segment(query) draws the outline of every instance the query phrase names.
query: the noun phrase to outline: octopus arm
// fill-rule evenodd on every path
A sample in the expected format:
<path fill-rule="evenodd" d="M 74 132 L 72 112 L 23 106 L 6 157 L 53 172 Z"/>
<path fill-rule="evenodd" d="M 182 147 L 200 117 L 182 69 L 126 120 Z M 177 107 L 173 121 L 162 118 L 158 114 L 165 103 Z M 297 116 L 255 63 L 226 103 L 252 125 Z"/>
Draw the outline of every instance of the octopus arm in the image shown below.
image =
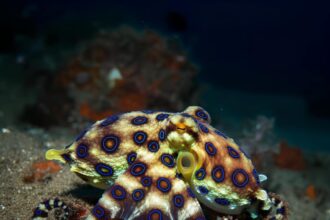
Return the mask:
<path fill-rule="evenodd" d="M 171 161 L 173 159 L 170 154 L 165 155 L 170 157 L 161 159 L 150 164 L 142 158 L 135 161 L 124 174 L 118 177 L 114 184 L 106 191 L 93 209 L 90 215 L 87 219 L 174 219 L 205 219 L 200 205 L 195 196 L 189 187 L 189 185 L 176 175 L 176 170 Z"/>

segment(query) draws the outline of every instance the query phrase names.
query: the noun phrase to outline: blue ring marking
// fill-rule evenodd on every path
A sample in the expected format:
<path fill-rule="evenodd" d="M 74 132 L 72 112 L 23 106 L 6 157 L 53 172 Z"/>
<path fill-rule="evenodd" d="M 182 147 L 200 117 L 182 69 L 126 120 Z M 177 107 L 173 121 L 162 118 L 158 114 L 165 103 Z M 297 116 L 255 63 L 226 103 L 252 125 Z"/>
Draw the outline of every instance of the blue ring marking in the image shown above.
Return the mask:
<path fill-rule="evenodd" d="M 205 149 L 207 153 L 211 156 L 214 156 L 217 152 L 217 150 L 213 143 L 209 142 L 206 142 L 205 145 Z"/>
<path fill-rule="evenodd" d="M 214 201 L 218 204 L 220 205 L 227 206 L 230 204 L 229 200 L 225 198 L 215 198 L 215 200 Z"/>
<path fill-rule="evenodd" d="M 73 161 L 70 155 L 71 154 L 61 154 L 61 155 L 65 161 L 69 163 Z"/>
<path fill-rule="evenodd" d="M 143 189 L 135 189 L 132 193 L 132 199 L 136 202 L 137 202 L 143 199 L 145 194 Z"/>
<path fill-rule="evenodd" d="M 48 217 L 48 213 L 38 208 L 37 207 L 34 211 L 34 213 L 33 217 Z"/>
<path fill-rule="evenodd" d="M 157 209 L 152 209 L 152 210 L 148 212 L 147 218 L 148 220 L 152 220 L 152 218 L 153 220 L 152 215 L 157 214 L 158 214 L 159 218 L 159 220 L 163 220 L 163 212 L 162 214 L 161 210 Z"/>
<path fill-rule="evenodd" d="M 166 133 L 164 129 L 160 129 L 158 136 L 160 141 L 166 140 L 165 139 L 166 137 Z"/>
<path fill-rule="evenodd" d="M 152 110 L 142 110 L 143 113 L 148 114 L 152 114 L 156 111 Z"/>
<path fill-rule="evenodd" d="M 232 147 L 231 146 L 227 146 L 228 152 L 231 157 L 236 159 L 240 158 L 240 154 Z"/>
<path fill-rule="evenodd" d="M 113 168 L 112 167 L 107 165 L 103 163 L 99 163 L 95 165 L 95 168 L 96 172 L 102 176 L 112 176 L 114 171 L 113 172 Z"/>
<path fill-rule="evenodd" d="M 193 192 L 189 186 L 187 189 L 188 195 L 192 198 L 196 198 L 195 194 Z"/>
<path fill-rule="evenodd" d="M 141 131 L 138 131 L 134 133 L 133 138 L 134 142 L 138 145 L 141 145 L 145 143 L 143 142 L 145 142 L 147 138 L 147 134 L 145 132 Z"/>
<path fill-rule="evenodd" d="M 286 210 L 284 209 L 286 208 L 283 207 L 276 209 L 276 214 L 280 214 L 284 215 Z"/>
<path fill-rule="evenodd" d="M 43 203 L 45 206 L 47 210 L 51 210 L 51 207 L 49 203 L 49 200 L 44 201 Z"/>
<path fill-rule="evenodd" d="M 234 185 L 239 188 L 245 187 L 248 183 L 249 181 L 249 177 L 245 170 L 241 169 L 236 169 L 232 174 L 231 178 Z M 243 182 L 242 183 L 238 182 L 236 178 L 238 174 L 242 174 L 245 178 Z"/>
<path fill-rule="evenodd" d="M 101 144 L 101 148 L 107 153 L 110 154 L 115 152 L 115 150 L 116 152 L 119 146 L 120 142 L 120 141 L 119 137 L 116 136 L 112 134 L 108 135 L 102 138 Z M 110 141 L 114 142 L 112 143 L 114 144 L 110 147 L 107 146 L 107 142 Z"/>
<path fill-rule="evenodd" d="M 218 183 L 223 181 L 225 178 L 225 171 L 223 167 L 221 166 L 215 166 L 212 171 L 212 177 L 214 181 Z M 216 177 L 218 176 L 216 175 L 219 171 L 221 173 L 220 177 Z"/>
<path fill-rule="evenodd" d="M 133 118 L 131 122 L 133 125 L 139 125 L 146 124 L 148 122 L 148 118 L 143 116 L 136 116 L 138 117 Z"/>
<path fill-rule="evenodd" d="M 159 143 L 156 141 L 149 141 L 148 146 L 148 150 L 151 152 L 157 152 L 159 149 Z"/>
<path fill-rule="evenodd" d="M 137 163 L 136 163 L 131 166 L 130 173 L 134 176 L 140 176 L 144 174 L 146 170 L 146 165 L 144 163 L 140 162 L 139 162 Z M 141 169 L 138 171 L 136 171 L 136 169 Z"/>
<path fill-rule="evenodd" d="M 54 201 L 54 206 L 53 204 L 54 208 L 60 207 L 58 205 L 58 204 L 60 200 L 57 198 L 55 198 Z"/>
<path fill-rule="evenodd" d="M 256 170 L 257 169 L 253 169 L 252 173 L 256 181 L 257 185 L 260 185 L 260 181 L 258 173 Z"/>
<path fill-rule="evenodd" d="M 173 156 L 169 154 L 165 154 L 165 153 L 161 155 L 161 162 L 166 166 L 172 168 L 176 165 L 175 164 Z M 167 162 L 166 159 L 170 160 Z"/>
<path fill-rule="evenodd" d="M 209 131 L 209 130 L 206 126 L 201 123 L 198 123 L 199 127 L 204 133 L 208 133 Z"/>
<path fill-rule="evenodd" d="M 97 205 L 93 208 L 92 213 L 96 218 L 100 218 L 104 217 L 105 213 L 105 212 L 104 208 L 99 205 Z"/>
<path fill-rule="evenodd" d="M 151 177 L 147 176 L 143 177 L 141 180 L 141 184 L 146 187 L 147 187 L 151 186 L 152 182 L 152 181 Z"/>
<path fill-rule="evenodd" d="M 201 168 L 195 172 L 195 175 L 196 179 L 201 180 L 203 180 L 205 178 L 206 172 L 204 168 Z"/>
<path fill-rule="evenodd" d="M 105 119 L 100 123 L 101 127 L 104 127 L 114 123 L 115 122 L 120 118 L 116 115 L 112 115 Z"/>
<path fill-rule="evenodd" d="M 136 159 L 137 155 L 135 152 L 134 152 L 132 152 L 128 154 L 127 157 L 127 161 L 130 166 Z"/>
<path fill-rule="evenodd" d="M 78 141 L 87 133 L 88 129 L 83 130 L 76 138 L 75 141 L 77 142 Z"/>
<path fill-rule="evenodd" d="M 208 116 L 204 110 L 200 109 L 198 109 L 195 113 L 196 116 L 207 121 L 208 120 Z"/>
<path fill-rule="evenodd" d="M 111 194 L 114 199 L 118 200 L 122 200 L 126 198 L 126 190 L 122 187 L 118 185 L 115 185 L 111 190 Z M 120 191 L 121 194 L 119 195 L 116 194 L 116 191 Z"/>
<path fill-rule="evenodd" d="M 200 193 L 204 194 L 208 194 L 209 192 L 209 190 L 204 186 L 198 186 L 198 191 L 199 189 Z"/>
<path fill-rule="evenodd" d="M 158 114 L 156 117 L 157 122 L 158 121 L 162 121 L 169 117 L 169 114 L 164 113 L 160 113 L 162 114 Z"/>
<path fill-rule="evenodd" d="M 174 194 L 172 201 L 173 199 L 173 202 L 174 206 L 178 208 L 182 208 L 184 205 L 184 197 L 180 194 L 176 194 L 175 196 Z"/>
<path fill-rule="evenodd" d="M 84 144 L 80 144 L 76 149 L 76 154 L 78 158 L 84 158 L 88 156 L 88 147 L 85 145 Z"/>
<path fill-rule="evenodd" d="M 157 187 L 160 191 L 165 192 L 169 192 L 171 188 L 171 183 L 169 179 L 163 177 L 159 177 L 157 181 Z M 161 186 L 161 183 L 164 182 L 167 184 L 166 187 Z"/>
<path fill-rule="evenodd" d="M 227 135 L 220 131 L 215 129 L 214 132 L 221 137 L 225 138 L 226 140 L 228 138 Z"/>

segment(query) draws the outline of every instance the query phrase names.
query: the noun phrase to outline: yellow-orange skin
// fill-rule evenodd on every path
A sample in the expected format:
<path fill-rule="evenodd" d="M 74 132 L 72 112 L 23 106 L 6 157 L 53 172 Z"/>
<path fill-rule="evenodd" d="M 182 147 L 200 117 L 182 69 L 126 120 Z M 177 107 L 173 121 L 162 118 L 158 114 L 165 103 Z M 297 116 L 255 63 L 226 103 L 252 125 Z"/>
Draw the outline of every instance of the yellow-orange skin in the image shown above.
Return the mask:
<path fill-rule="evenodd" d="M 109 118 L 97 122 L 67 148 L 62 150 L 49 150 L 46 155 L 46 159 L 56 159 L 70 164 L 72 170 L 90 184 L 100 188 L 109 189 L 102 197 L 98 204 L 112 218 L 132 218 L 146 216 L 152 209 L 159 209 L 170 218 L 188 219 L 203 215 L 199 202 L 221 213 L 237 214 L 249 205 L 252 198 L 256 198 L 265 202 L 265 209 L 269 209 L 269 200 L 264 194 L 257 181 L 257 176 L 253 173 L 254 167 L 252 163 L 233 140 L 220 133 L 209 124 L 211 120 L 207 112 L 200 107 L 193 106 L 180 113 L 156 112 L 145 112 L 139 111 L 122 114 L 118 116 L 112 116 L 113 122 Z M 102 142 L 109 134 L 118 137 L 119 143 L 116 151 L 109 153 L 102 148 Z M 248 176 L 248 183 L 243 187 L 239 187 L 233 184 L 232 175 L 236 169 L 243 169 Z M 128 194 L 124 201 L 119 201 L 113 198 L 110 192 L 113 187 L 117 185 L 123 187 Z M 133 176 L 129 168 L 139 161 L 147 166 L 142 176 Z M 155 183 L 159 178 L 167 178 L 172 186 L 169 192 L 161 192 Z M 211 171 L 217 166 L 223 166 L 225 175 L 223 181 L 215 182 Z M 94 169 L 99 162 L 112 168 L 112 175 L 102 175 Z M 137 203 L 129 197 L 135 189 L 142 189 L 145 193 L 143 200 Z M 173 156 L 175 164 L 172 168 L 165 165 L 160 158 L 165 153 Z M 178 194 L 182 195 L 185 201 L 184 206 L 179 208 L 173 205 L 173 196 Z M 181 155 L 192 155 L 190 168 L 177 163 L 182 160 Z M 159 142 L 159 148 L 157 152 L 153 152 L 147 147 L 151 140 Z M 148 187 L 141 185 L 141 179 L 145 176 L 151 177 L 153 184 Z M 212 143 L 216 150 L 215 155 L 210 155 L 206 150 L 205 145 L 208 142 Z M 205 169 L 205 176 L 202 180 L 196 179 L 196 172 L 201 168 Z M 134 140 L 134 135 L 141 130 L 147 135 L 145 142 L 142 136 L 136 136 L 137 141 L 142 141 L 141 145 Z M 220 205 L 215 202 L 216 198 L 226 199 L 231 205 Z M 148 121 L 139 125 L 132 122 L 138 117 L 142 117 Z M 133 152 L 137 155 L 132 164 L 127 161 L 127 156 Z M 105 143 L 106 148 L 111 149 L 114 145 L 114 141 L 110 140 Z M 239 174 L 235 178 L 242 183 L 247 177 Z M 80 151 L 81 156 L 78 152 L 82 144 L 87 146 L 88 152 Z M 208 193 L 204 194 L 199 191 L 200 186 L 208 188 Z M 228 146 L 235 150 L 234 155 L 239 158 L 232 157 L 228 150 Z M 195 194 L 197 198 L 192 197 L 187 191 L 189 187 Z M 160 130 L 165 131 L 165 137 L 161 138 Z M 89 219 L 97 219 L 96 215 L 92 213 Z M 164 119 L 158 120 L 161 114 L 167 115 Z M 101 171 L 108 172 L 103 167 Z M 163 181 L 160 187 L 165 187 Z M 169 162 L 168 157 L 164 162 Z M 139 167 L 136 171 L 142 171 Z"/>

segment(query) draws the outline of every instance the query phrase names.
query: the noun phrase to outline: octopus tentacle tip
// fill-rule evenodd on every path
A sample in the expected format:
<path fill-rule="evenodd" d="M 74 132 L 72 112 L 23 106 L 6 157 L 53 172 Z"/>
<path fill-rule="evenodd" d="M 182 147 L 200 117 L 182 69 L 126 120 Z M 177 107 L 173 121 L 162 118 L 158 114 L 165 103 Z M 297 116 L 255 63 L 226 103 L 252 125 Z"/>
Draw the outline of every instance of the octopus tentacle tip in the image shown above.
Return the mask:
<path fill-rule="evenodd" d="M 48 160 L 57 160 L 63 163 L 67 162 L 66 161 L 62 156 L 66 151 L 67 150 L 61 150 L 51 149 L 46 152 L 45 157 Z"/>

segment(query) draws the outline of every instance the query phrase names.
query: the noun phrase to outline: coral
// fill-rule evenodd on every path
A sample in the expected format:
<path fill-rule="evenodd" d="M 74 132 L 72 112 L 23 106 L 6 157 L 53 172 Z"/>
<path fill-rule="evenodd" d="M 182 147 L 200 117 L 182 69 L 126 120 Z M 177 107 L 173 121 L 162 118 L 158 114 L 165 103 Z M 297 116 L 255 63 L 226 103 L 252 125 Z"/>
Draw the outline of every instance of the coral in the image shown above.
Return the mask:
<path fill-rule="evenodd" d="M 29 183 L 40 181 L 44 181 L 48 175 L 53 174 L 59 172 L 62 168 L 61 166 L 56 163 L 52 161 L 39 161 L 33 163 L 31 168 L 29 174 L 24 176 L 23 179 L 24 182 Z"/>
<path fill-rule="evenodd" d="M 314 185 L 308 185 L 305 191 L 305 195 L 311 200 L 315 200 L 317 196 L 316 190 Z"/>
<path fill-rule="evenodd" d="M 286 141 L 281 141 L 279 147 L 280 145 L 280 151 L 279 153 L 274 155 L 275 163 L 278 167 L 288 169 L 300 171 L 300 170 L 304 170 L 306 167 L 306 163 L 301 149 L 296 147 L 290 147 Z"/>
<path fill-rule="evenodd" d="M 94 39 L 84 45 L 72 59 L 54 75 L 53 79 L 46 83 L 44 91 L 39 98 L 36 104 L 27 108 L 24 116 L 30 121 L 43 126 L 50 123 L 57 124 L 66 124 L 73 121 L 98 120 L 110 114 L 141 109 L 161 109 L 178 110 L 192 99 L 196 90 L 194 80 L 197 74 L 197 68 L 187 60 L 187 56 L 178 43 L 167 39 L 157 33 L 150 31 L 138 32 L 130 28 L 125 27 L 111 32 L 105 31 L 98 33 Z M 80 111 L 80 116 L 76 114 Z"/>

